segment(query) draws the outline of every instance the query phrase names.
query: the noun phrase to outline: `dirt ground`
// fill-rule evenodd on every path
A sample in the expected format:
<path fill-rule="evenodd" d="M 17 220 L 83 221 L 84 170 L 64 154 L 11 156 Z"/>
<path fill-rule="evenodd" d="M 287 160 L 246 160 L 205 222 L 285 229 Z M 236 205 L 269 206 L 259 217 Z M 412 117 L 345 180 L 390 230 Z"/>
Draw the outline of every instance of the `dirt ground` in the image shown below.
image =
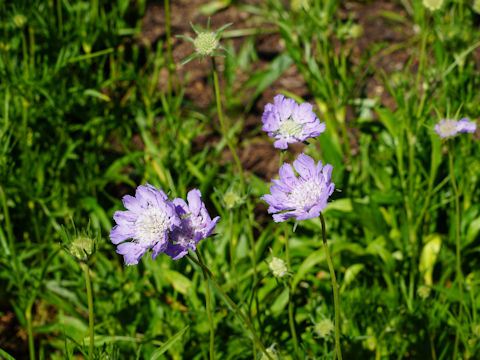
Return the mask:
<path fill-rule="evenodd" d="M 361 54 L 374 43 L 382 43 L 393 44 L 405 41 L 412 33 L 412 29 L 394 27 L 380 13 L 386 10 L 406 16 L 405 10 L 390 1 L 376 1 L 364 2 L 344 1 L 341 7 L 341 16 L 345 20 L 353 14 L 355 22 L 362 26 L 363 33 L 356 43 L 354 50 L 359 59 Z M 208 107 L 213 96 L 213 91 L 208 81 L 209 63 L 194 60 L 183 66 L 178 65 L 193 51 L 193 45 L 184 39 L 173 37 L 172 52 L 179 76 L 182 80 L 189 73 L 189 80 L 186 92 L 186 97 L 201 108 Z M 260 133 L 257 138 L 250 138 L 238 151 L 244 169 L 268 181 L 278 173 L 279 152 L 274 149 L 265 133 Z M 243 136 L 259 126 L 265 104 L 273 101 L 273 97 L 281 90 L 286 90 L 307 99 L 312 97 L 302 76 L 295 65 L 291 65 L 283 75 L 259 96 L 244 122 Z M 190 23 L 205 25 L 208 17 L 198 11 L 199 6 L 210 2 L 210 0 L 178 0 L 172 2 L 171 9 L 172 34 L 194 36 Z M 211 16 L 211 28 L 215 29 L 229 22 L 234 23 L 228 30 L 251 28 L 261 25 L 258 19 L 241 8 L 245 5 L 259 4 L 262 0 L 248 0 L 237 3 Z M 163 5 L 158 2 L 152 2 L 147 5 L 140 41 L 151 45 L 166 38 L 165 27 L 165 18 Z M 260 60 L 255 63 L 253 71 L 267 68 L 272 59 L 283 52 L 285 47 L 278 33 L 258 35 L 255 40 L 255 46 Z M 392 52 L 385 56 L 373 59 L 375 66 L 384 69 L 387 73 L 403 67 L 411 55 L 410 49 Z M 365 83 L 367 95 L 380 97 L 383 104 L 390 107 L 394 106 L 391 98 L 384 89 L 379 80 L 371 76 Z M 235 48 L 239 49 L 245 39 L 240 37 L 232 39 Z M 296 144 L 291 147 L 294 155 L 300 153 L 305 145 Z M 243 85 L 241 79 L 247 80 L 248 75 L 240 72 L 236 75 L 239 80 L 239 88 Z M 210 141 L 216 141 L 218 138 L 201 138 L 197 140 L 200 145 Z M 166 88 L 166 73 L 159 85 L 159 88 Z M 347 111 L 347 121 L 351 120 L 353 112 Z M 231 156 L 226 152 L 225 161 L 231 160 Z"/>

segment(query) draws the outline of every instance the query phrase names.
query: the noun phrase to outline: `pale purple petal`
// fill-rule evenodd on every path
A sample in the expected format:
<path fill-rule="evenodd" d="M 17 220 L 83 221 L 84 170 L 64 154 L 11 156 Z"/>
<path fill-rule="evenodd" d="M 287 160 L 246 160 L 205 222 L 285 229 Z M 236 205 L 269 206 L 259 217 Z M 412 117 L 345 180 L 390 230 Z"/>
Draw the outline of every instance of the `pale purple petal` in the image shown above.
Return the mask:
<path fill-rule="evenodd" d="M 124 256 L 125 264 L 130 265 L 137 265 L 141 257 L 145 254 L 147 250 L 139 245 L 133 242 L 126 242 L 118 245 L 116 252 Z"/>

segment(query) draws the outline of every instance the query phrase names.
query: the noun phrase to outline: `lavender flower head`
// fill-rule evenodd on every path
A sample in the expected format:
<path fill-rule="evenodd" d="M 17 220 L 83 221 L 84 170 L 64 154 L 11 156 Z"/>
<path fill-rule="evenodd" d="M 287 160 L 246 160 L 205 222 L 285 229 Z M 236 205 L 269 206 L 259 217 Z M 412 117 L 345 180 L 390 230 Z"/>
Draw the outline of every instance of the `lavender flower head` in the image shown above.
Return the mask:
<path fill-rule="evenodd" d="M 274 213 L 273 218 L 275 222 L 282 222 L 290 218 L 295 217 L 297 221 L 318 217 L 321 211 L 326 207 L 329 196 L 333 193 L 335 186 L 331 181 L 331 175 L 333 168 L 330 164 L 323 166 L 320 160 L 317 165 L 312 158 L 304 154 L 300 154 L 297 159 L 292 163 L 299 177 L 296 176 L 292 167 L 290 164 L 283 164 L 280 169 L 279 173 L 280 179 L 272 179 L 273 184 L 270 189 L 271 194 L 262 195 L 261 199 L 267 202 L 270 206 L 268 210 L 269 213 Z"/>
<path fill-rule="evenodd" d="M 471 121 L 467 118 L 463 118 L 457 121 L 452 119 L 442 119 L 435 125 L 434 129 L 441 138 L 448 138 L 456 136 L 459 133 L 474 133 L 476 129 L 476 123 Z"/>
<path fill-rule="evenodd" d="M 263 125 L 262 130 L 268 132 L 268 135 L 276 140 L 273 146 L 280 149 L 287 149 L 289 143 L 302 142 L 309 138 L 318 136 L 325 131 L 325 123 L 321 123 L 313 111 L 311 104 L 307 103 L 298 104 L 292 99 L 286 98 L 282 95 L 278 95 L 274 97 L 274 104 L 270 103 L 266 104 L 262 119 Z"/>
<path fill-rule="evenodd" d="M 181 219 L 181 224 L 170 233 L 170 242 L 164 252 L 174 260 L 180 259 L 187 254 L 189 249 L 195 251 L 197 243 L 201 240 L 209 237 L 212 233 L 220 217 L 218 216 L 212 220 L 209 215 L 204 203 L 201 200 L 201 191 L 194 189 L 187 194 L 188 205 L 183 199 L 177 198 L 173 200 L 175 206 L 176 212 Z"/>
<path fill-rule="evenodd" d="M 118 245 L 116 252 L 124 256 L 124 260 L 127 265 L 134 265 L 138 263 L 140 259 L 149 249 L 153 249 L 152 259 L 156 258 L 158 254 L 165 251 L 168 245 L 168 232 L 180 225 L 180 218 L 177 214 L 173 203 L 168 198 L 164 192 L 147 183 L 145 186 L 138 186 L 135 197 L 127 195 L 122 198 L 126 211 L 116 211 L 114 215 L 114 219 L 117 225 L 113 227 L 110 233 L 110 238 L 113 244 Z M 133 241 L 124 242 L 129 239 Z"/>

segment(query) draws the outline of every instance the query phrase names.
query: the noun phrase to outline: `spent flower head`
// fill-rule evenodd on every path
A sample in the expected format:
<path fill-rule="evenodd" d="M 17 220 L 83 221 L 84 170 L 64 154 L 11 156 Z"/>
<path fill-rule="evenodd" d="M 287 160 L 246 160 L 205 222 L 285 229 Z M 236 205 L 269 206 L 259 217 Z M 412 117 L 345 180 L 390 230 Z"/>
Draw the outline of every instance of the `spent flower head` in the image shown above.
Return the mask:
<path fill-rule="evenodd" d="M 441 138 L 450 138 L 455 136 L 461 133 L 474 133 L 476 129 L 476 122 L 471 121 L 467 118 L 463 118 L 457 121 L 453 119 L 442 119 L 435 125 L 434 129 Z"/>
<path fill-rule="evenodd" d="M 325 131 L 325 123 L 321 123 L 314 112 L 311 104 L 307 103 L 299 104 L 290 98 L 286 98 L 282 95 L 278 95 L 274 97 L 274 104 L 270 103 L 266 104 L 262 118 L 263 125 L 262 130 L 268 132 L 268 135 L 276 140 L 273 146 L 280 149 L 287 149 L 289 143 L 302 142 L 309 138 L 318 136 Z"/>
<path fill-rule="evenodd" d="M 320 161 L 316 164 L 312 158 L 302 153 L 298 157 L 293 163 L 295 169 L 299 176 L 295 175 L 293 168 L 290 164 L 283 164 L 280 169 L 279 174 L 280 179 L 272 179 L 273 184 L 270 188 L 271 194 L 262 195 L 261 199 L 267 202 L 270 206 L 268 210 L 269 213 L 274 213 L 273 218 L 275 222 L 282 222 L 290 218 L 295 217 L 297 221 L 318 217 L 321 211 L 326 207 L 329 196 L 333 193 L 335 186 L 331 181 L 331 174 L 334 166 L 327 164 L 324 167 Z"/>
<path fill-rule="evenodd" d="M 168 245 L 168 233 L 176 227 L 180 225 L 181 220 L 175 209 L 174 205 L 168 198 L 164 192 L 147 183 L 145 186 L 138 186 L 136 190 L 135 196 L 125 195 L 122 200 L 127 211 L 116 211 L 114 214 L 114 219 L 117 225 L 112 228 L 110 234 L 110 238 L 113 244 L 118 245 L 116 252 L 124 256 L 125 263 L 128 265 L 133 265 L 137 264 L 142 256 L 149 250 L 153 249 L 152 260 L 161 253 L 165 251 Z M 124 241 L 129 239 L 133 241 Z"/>
<path fill-rule="evenodd" d="M 193 43 L 195 49 L 195 53 L 191 54 L 187 58 L 183 60 L 181 64 L 183 65 L 187 63 L 195 58 L 200 56 L 200 62 L 206 56 L 215 56 L 224 57 L 224 54 L 220 52 L 222 50 L 226 52 L 227 51 L 224 47 L 219 45 L 219 43 L 221 36 L 221 32 L 231 25 L 231 23 L 224 25 L 215 31 L 210 31 L 210 19 L 208 19 L 207 26 L 205 30 L 201 30 L 196 26 L 191 23 L 191 26 L 197 37 L 194 39 L 188 36 L 182 35 L 176 35 Z"/>
<path fill-rule="evenodd" d="M 182 198 L 175 198 L 173 201 L 177 215 L 181 218 L 180 225 L 170 232 L 170 240 L 164 252 L 174 260 L 180 259 L 187 254 L 189 249 L 195 251 L 197 243 L 201 240 L 209 237 L 215 228 L 220 217 L 211 218 L 204 204 L 201 200 L 201 191 L 194 189 L 187 194 L 188 205 Z"/>

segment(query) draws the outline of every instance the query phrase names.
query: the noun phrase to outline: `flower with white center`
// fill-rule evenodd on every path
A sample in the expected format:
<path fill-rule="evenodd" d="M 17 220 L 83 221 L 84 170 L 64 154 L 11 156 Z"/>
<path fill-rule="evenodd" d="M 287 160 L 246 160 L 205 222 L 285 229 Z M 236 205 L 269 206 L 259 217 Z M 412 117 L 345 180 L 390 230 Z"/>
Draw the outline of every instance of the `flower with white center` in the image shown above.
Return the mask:
<path fill-rule="evenodd" d="M 456 136 L 459 133 L 474 133 L 476 129 L 476 123 L 471 121 L 467 118 L 463 118 L 459 120 L 447 119 L 442 119 L 435 125 L 434 129 L 441 138 L 448 138 Z"/>
<path fill-rule="evenodd" d="M 174 260 L 180 259 L 187 254 L 189 249 L 195 251 L 197 243 L 201 240 L 209 237 L 212 233 L 220 217 L 218 216 L 212 220 L 204 204 L 201 200 L 201 191 L 194 189 L 187 194 L 188 205 L 183 199 L 179 198 L 174 199 L 173 202 L 177 214 L 181 219 L 180 225 L 170 232 L 170 241 L 164 252 Z"/>
<path fill-rule="evenodd" d="M 290 218 L 295 217 L 297 221 L 318 217 L 321 211 L 326 207 L 329 196 L 333 193 L 335 186 L 331 181 L 332 165 L 327 164 L 324 167 L 320 161 L 316 165 L 312 158 L 304 154 L 300 154 L 297 160 L 292 163 L 299 176 L 296 176 L 292 167 L 290 164 L 283 164 L 280 169 L 279 173 L 280 179 L 272 179 L 273 184 L 270 188 L 271 194 L 262 195 L 261 199 L 267 202 L 270 206 L 268 210 L 269 213 L 274 213 L 273 218 L 275 222 L 282 222 Z"/>
<path fill-rule="evenodd" d="M 176 212 L 173 204 L 164 192 L 147 183 L 145 186 L 137 186 L 135 197 L 128 195 L 124 196 L 123 201 L 126 211 L 116 211 L 114 215 L 114 219 L 117 225 L 113 227 L 110 233 L 110 238 L 113 244 L 118 245 L 116 252 L 124 256 L 125 263 L 128 265 L 134 265 L 138 263 L 140 259 L 149 249 L 153 249 L 152 259 L 165 250 L 168 244 L 168 232 L 180 225 L 180 219 Z M 129 239 L 133 241 L 124 241 Z"/>
<path fill-rule="evenodd" d="M 302 142 L 309 138 L 318 136 L 325 131 L 325 123 L 321 123 L 313 111 L 312 105 L 308 103 L 297 104 L 293 99 L 286 98 L 282 95 L 278 95 L 274 97 L 274 104 L 270 103 L 266 104 L 262 119 L 263 125 L 262 130 L 268 132 L 269 136 L 275 139 L 274 147 L 282 149 L 287 149 L 289 143 Z"/>

